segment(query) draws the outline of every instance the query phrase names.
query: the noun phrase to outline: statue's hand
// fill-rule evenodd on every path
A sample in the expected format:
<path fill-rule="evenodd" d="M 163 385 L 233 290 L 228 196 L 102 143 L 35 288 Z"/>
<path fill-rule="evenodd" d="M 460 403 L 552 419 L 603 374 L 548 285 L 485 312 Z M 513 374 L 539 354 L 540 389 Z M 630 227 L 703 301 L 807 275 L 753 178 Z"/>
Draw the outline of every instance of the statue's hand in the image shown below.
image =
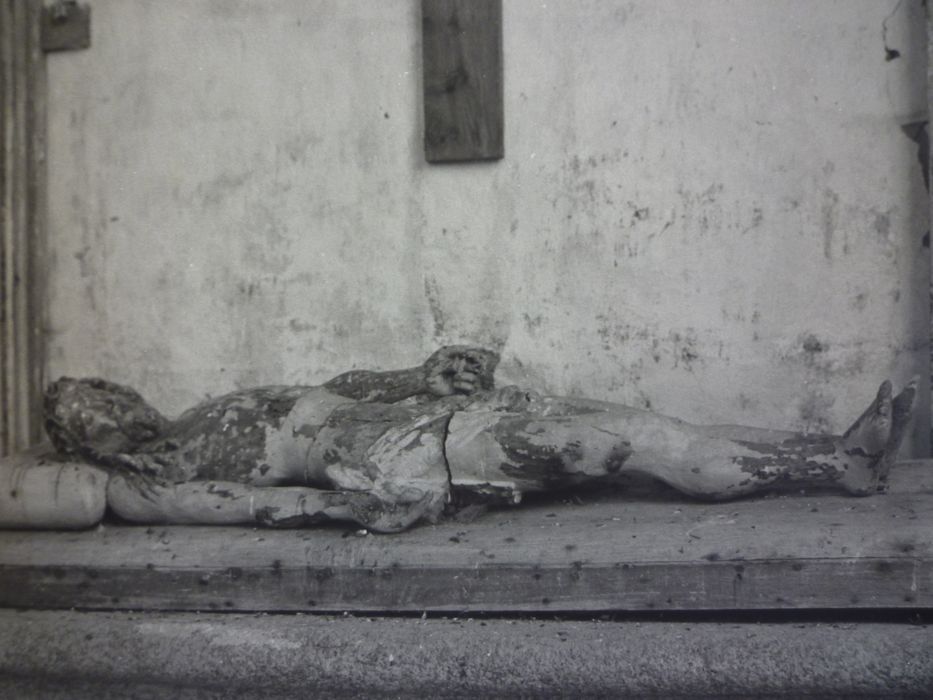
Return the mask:
<path fill-rule="evenodd" d="M 456 345 L 444 347 L 437 351 L 424 363 L 425 381 L 428 392 L 436 396 L 450 396 L 456 394 L 472 394 L 480 390 L 492 389 L 494 385 L 493 375 L 499 360 L 499 355 L 493 351 L 476 346 Z"/>

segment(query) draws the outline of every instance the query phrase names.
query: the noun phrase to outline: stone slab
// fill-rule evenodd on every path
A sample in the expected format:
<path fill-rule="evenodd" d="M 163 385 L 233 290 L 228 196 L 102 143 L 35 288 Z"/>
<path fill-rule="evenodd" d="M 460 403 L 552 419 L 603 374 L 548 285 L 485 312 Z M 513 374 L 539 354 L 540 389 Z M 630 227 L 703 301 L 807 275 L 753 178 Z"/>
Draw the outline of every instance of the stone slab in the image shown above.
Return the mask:
<path fill-rule="evenodd" d="M 23 698 L 147 697 L 218 698 L 365 697 L 375 695 L 397 697 L 635 696 L 678 697 L 928 697 L 933 685 L 933 627 L 903 624 L 742 624 L 533 620 L 376 618 L 281 615 L 110 613 L 0 611 L 0 696 Z"/>

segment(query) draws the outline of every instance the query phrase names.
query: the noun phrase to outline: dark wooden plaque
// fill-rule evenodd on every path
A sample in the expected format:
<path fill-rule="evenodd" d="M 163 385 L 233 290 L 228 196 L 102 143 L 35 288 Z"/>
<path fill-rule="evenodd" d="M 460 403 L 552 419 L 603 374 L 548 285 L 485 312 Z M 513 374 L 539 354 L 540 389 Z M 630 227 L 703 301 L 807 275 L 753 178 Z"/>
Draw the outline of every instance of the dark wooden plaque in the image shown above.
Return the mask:
<path fill-rule="evenodd" d="M 498 159 L 504 156 L 503 66 L 502 59 L 502 0 L 422 0 L 425 143 L 426 159 L 430 162 L 442 162 Z"/>

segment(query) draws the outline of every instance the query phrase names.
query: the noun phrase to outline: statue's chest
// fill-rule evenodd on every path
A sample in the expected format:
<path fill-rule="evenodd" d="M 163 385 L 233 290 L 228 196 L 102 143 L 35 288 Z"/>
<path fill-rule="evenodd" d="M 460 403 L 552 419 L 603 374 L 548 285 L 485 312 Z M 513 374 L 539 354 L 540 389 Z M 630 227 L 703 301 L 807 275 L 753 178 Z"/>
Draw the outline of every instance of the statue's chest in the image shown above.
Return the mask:
<path fill-rule="evenodd" d="M 278 434 L 297 401 L 308 389 L 294 388 L 267 387 L 233 393 L 201 404 L 181 415 L 164 437 L 144 448 L 143 452 L 160 457 L 170 464 L 177 480 L 225 480 L 241 482 L 253 482 L 271 472 L 273 467 L 267 456 L 270 437 Z"/>

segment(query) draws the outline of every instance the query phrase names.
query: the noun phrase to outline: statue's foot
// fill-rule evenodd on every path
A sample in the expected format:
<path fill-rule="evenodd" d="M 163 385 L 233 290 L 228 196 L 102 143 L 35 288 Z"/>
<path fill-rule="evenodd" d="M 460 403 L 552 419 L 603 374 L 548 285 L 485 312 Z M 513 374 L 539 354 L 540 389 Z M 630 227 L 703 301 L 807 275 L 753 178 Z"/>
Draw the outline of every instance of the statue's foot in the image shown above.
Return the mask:
<path fill-rule="evenodd" d="M 912 417 L 919 379 L 915 377 L 892 401 L 892 425 L 888 440 L 885 446 L 884 454 L 879 465 L 878 474 L 877 491 L 886 491 L 888 474 L 896 459 L 900 447 Z"/>
<path fill-rule="evenodd" d="M 842 436 L 839 446 L 844 468 L 840 483 L 850 493 L 857 495 L 866 495 L 876 492 L 882 472 L 883 457 L 892 433 L 893 400 L 891 383 L 887 380 L 882 383 L 874 400 L 868 408 Z"/>

